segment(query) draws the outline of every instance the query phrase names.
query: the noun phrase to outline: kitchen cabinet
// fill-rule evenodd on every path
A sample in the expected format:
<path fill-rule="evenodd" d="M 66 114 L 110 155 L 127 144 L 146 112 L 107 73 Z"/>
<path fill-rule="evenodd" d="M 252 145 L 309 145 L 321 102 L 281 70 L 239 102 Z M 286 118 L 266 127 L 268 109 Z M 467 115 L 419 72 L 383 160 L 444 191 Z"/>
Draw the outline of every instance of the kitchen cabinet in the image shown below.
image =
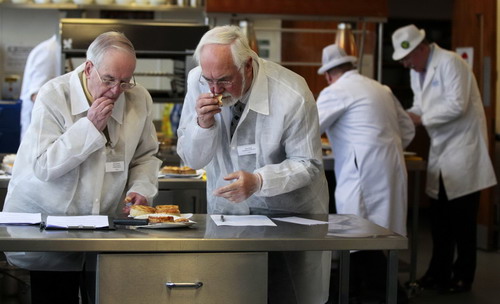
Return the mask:
<path fill-rule="evenodd" d="M 186 253 L 178 254 L 174 253 L 140 254 L 99 254 L 97 258 L 97 278 L 98 282 L 96 294 L 96 298 L 100 304 L 108 304 L 119 303 L 123 304 L 148 303 L 197 303 L 204 304 L 217 303 L 263 304 L 267 303 L 267 252 L 248 252 L 246 253 L 224 253 L 222 259 L 220 254 L 212 253 Z M 133 288 L 128 288 L 124 282 L 133 282 Z"/>

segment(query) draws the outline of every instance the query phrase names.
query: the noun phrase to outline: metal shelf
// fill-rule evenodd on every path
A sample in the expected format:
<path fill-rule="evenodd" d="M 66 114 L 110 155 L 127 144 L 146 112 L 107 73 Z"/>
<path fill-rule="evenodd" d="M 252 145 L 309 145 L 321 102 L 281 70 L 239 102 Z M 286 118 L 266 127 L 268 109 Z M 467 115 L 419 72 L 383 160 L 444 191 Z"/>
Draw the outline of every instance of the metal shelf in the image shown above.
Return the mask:
<path fill-rule="evenodd" d="M 204 7 L 191 7 L 168 4 L 158 5 L 143 5 L 132 3 L 127 5 L 113 4 L 106 5 L 92 4 L 88 4 L 62 3 L 51 3 L 41 4 L 29 2 L 27 3 L 0 3 L 0 8 L 32 9 L 41 9 L 64 10 L 112 10 L 135 11 L 153 11 L 174 12 L 172 13 L 180 12 L 199 13 L 201 16 L 204 12 Z"/>

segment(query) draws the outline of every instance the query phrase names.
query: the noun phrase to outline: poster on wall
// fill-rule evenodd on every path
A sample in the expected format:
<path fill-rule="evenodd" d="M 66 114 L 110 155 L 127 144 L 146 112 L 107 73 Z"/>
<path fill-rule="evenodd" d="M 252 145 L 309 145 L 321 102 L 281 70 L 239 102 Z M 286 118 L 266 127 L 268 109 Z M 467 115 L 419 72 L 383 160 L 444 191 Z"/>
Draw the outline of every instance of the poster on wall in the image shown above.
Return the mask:
<path fill-rule="evenodd" d="M 473 47 L 457 47 L 456 50 L 457 54 L 463 58 L 469 65 L 471 68 L 472 70 L 473 66 Z"/>
<path fill-rule="evenodd" d="M 24 67 L 28 56 L 33 47 L 31 46 L 19 46 L 11 45 L 6 47 L 6 50 L 4 58 L 4 71 L 15 73 L 22 73 L 24 71 Z"/>

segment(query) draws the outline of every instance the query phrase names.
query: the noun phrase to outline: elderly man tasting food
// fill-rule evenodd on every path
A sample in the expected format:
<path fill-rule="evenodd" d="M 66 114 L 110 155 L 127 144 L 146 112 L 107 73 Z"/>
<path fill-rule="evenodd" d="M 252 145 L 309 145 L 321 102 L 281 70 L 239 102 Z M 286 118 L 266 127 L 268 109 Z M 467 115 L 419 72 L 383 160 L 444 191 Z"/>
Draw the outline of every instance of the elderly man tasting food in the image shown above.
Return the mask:
<path fill-rule="evenodd" d="M 136 84 L 133 75 L 136 65 L 134 46 L 122 33 L 108 32 L 97 37 L 87 50 L 87 60 L 73 71 L 49 81 L 39 91 L 33 111 L 32 122 L 18 151 L 3 211 L 20 212 L 39 212 L 50 215 L 112 215 L 121 214 L 124 200 L 133 204 L 148 204 L 157 193 L 157 176 L 160 162 L 154 155 L 158 149 L 156 134 L 151 118 L 152 99 L 146 89 Z M 84 253 L 45 253 L 28 252 L 24 253 L 6 253 L 9 263 L 30 270 L 32 303 L 79 303 L 79 290 L 84 260 Z M 85 301 L 85 291 L 81 289 L 82 301 Z"/>
<path fill-rule="evenodd" d="M 203 36 L 195 52 L 195 57 L 200 65 L 189 72 L 188 87 L 178 132 L 178 153 L 187 165 L 194 168 L 207 168 L 207 182 L 208 212 L 218 214 L 281 214 L 285 213 L 328 214 L 328 190 L 323 168 L 317 111 L 313 95 L 302 77 L 274 63 L 263 60 L 249 47 L 247 39 L 237 26 L 223 26 L 212 29 Z M 322 252 L 291 252 L 270 254 L 269 291 L 269 303 L 325 303 L 328 299 L 330 254 Z M 277 274 L 275 270 L 286 272 Z"/>

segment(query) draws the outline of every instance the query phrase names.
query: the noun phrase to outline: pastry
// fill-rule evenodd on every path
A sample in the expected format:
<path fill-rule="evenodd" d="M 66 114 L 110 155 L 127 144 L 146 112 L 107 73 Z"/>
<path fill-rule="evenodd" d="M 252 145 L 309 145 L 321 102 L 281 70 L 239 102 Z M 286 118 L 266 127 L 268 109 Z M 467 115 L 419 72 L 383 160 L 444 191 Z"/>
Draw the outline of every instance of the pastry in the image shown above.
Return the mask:
<path fill-rule="evenodd" d="M 134 217 L 147 214 L 151 214 L 155 213 L 156 209 L 150 206 L 142 205 L 132 205 L 130 211 L 130 216 Z"/>
<path fill-rule="evenodd" d="M 223 96 L 222 94 L 217 96 L 216 97 L 218 101 L 218 106 L 221 107 L 223 106 L 223 101 L 222 103 Z"/>
<path fill-rule="evenodd" d="M 196 170 L 186 166 L 179 168 L 179 173 L 182 174 L 196 174 Z"/>
<path fill-rule="evenodd" d="M 177 166 L 164 166 L 161 171 L 164 174 L 179 174 L 179 169 L 181 169 Z"/>
<path fill-rule="evenodd" d="M 167 214 L 171 215 L 180 216 L 180 212 L 179 207 L 178 205 L 157 205 L 155 208 L 156 213 Z"/>
<path fill-rule="evenodd" d="M 174 222 L 174 217 L 172 216 L 158 216 L 150 215 L 148 218 L 149 225 L 150 224 L 165 223 L 170 222 Z"/>

